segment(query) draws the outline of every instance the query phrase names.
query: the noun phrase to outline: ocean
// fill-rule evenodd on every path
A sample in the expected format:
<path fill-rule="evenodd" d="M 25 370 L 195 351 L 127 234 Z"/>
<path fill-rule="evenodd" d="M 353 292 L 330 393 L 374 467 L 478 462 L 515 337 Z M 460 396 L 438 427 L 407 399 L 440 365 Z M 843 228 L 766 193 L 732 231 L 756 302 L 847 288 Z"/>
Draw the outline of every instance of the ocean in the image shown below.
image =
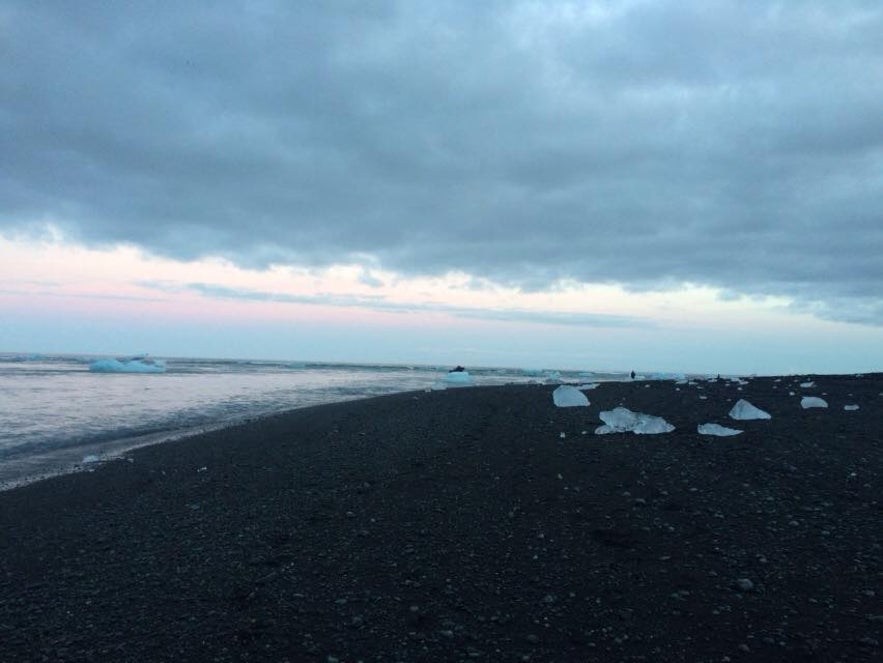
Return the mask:
<path fill-rule="evenodd" d="M 296 408 L 406 391 L 453 387 L 446 380 L 448 367 L 183 358 L 130 358 L 123 360 L 97 356 L 0 354 L 0 490 L 42 477 L 88 467 L 91 463 L 120 456 L 127 450 L 233 424 L 251 418 Z M 626 377 L 621 373 L 595 373 L 580 371 L 537 371 L 483 367 L 467 367 L 474 386 L 540 381 L 565 382 L 616 380 Z"/>

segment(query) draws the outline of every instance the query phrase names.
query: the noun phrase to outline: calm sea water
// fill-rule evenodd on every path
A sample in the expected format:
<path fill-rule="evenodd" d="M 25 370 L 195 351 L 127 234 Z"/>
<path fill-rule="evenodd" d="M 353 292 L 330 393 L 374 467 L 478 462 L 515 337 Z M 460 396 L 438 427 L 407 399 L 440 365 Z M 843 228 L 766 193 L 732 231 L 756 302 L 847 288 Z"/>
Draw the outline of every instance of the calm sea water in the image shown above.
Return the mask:
<path fill-rule="evenodd" d="M 165 367 L 160 373 L 106 373 L 89 371 L 97 357 L 0 354 L 0 488 L 16 485 L 38 477 L 66 471 L 88 459 L 111 457 L 136 446 L 162 441 L 201 430 L 225 426 L 247 418 L 290 409 L 390 393 L 431 388 L 445 377 L 448 367 L 424 367 L 168 358 L 156 360 Z M 547 373 L 505 369 L 468 367 L 476 385 L 491 385 L 560 378 L 564 380 L 621 379 L 621 374 L 590 375 L 576 372 Z"/>

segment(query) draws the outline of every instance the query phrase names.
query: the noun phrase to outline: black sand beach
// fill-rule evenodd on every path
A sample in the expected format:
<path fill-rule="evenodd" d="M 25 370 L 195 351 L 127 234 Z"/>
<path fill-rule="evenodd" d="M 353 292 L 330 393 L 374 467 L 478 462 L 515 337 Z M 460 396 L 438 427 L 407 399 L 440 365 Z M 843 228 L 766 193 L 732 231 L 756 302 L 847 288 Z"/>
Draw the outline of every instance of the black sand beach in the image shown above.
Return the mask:
<path fill-rule="evenodd" d="M 725 381 L 678 386 L 670 382 L 605 384 L 588 393 L 590 408 L 554 408 L 551 386 L 487 387 L 403 394 L 296 411 L 214 433 L 139 450 L 88 473 L 62 476 L 0 494 L 0 661 L 868 661 L 883 660 L 883 376 L 817 377 L 815 389 L 795 386 L 808 378 L 758 378 L 741 387 Z M 620 405 L 665 418 L 678 428 L 665 435 L 594 435 L 599 411 Z M 773 414 L 770 421 L 733 422 L 725 415 L 740 397 Z M 708 421 L 746 430 L 735 438 L 698 436 L 695 426 Z M 804 410 L 790 391 L 826 398 L 829 408 Z"/>

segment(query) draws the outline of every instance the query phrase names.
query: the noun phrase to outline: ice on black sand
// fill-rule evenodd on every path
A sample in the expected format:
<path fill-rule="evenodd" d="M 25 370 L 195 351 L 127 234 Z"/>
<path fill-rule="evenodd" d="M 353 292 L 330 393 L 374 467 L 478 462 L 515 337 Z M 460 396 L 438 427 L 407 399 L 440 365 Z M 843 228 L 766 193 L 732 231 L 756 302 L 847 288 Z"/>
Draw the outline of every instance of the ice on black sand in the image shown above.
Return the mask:
<path fill-rule="evenodd" d="M 661 417 L 631 411 L 623 407 L 618 407 L 610 411 L 602 411 L 599 415 L 604 424 L 595 429 L 595 434 L 603 434 L 633 432 L 637 434 L 656 434 L 672 432 L 676 428 Z"/>
<path fill-rule="evenodd" d="M 722 436 L 734 436 L 742 433 L 744 431 L 725 427 L 714 423 L 698 424 L 697 431 L 698 433 L 703 435 Z"/>
<path fill-rule="evenodd" d="M 554 404 L 558 407 L 585 407 L 589 405 L 589 401 L 585 395 L 578 388 L 568 385 L 561 385 L 555 389 L 552 395 Z"/>
<path fill-rule="evenodd" d="M 756 407 L 744 399 L 739 399 L 729 413 L 730 418 L 737 420 L 748 420 L 771 419 L 770 414 Z"/>
<path fill-rule="evenodd" d="M 818 397 L 803 397 L 801 400 L 801 406 L 803 409 L 814 408 L 827 408 L 828 406 L 827 402 L 823 399 Z"/>

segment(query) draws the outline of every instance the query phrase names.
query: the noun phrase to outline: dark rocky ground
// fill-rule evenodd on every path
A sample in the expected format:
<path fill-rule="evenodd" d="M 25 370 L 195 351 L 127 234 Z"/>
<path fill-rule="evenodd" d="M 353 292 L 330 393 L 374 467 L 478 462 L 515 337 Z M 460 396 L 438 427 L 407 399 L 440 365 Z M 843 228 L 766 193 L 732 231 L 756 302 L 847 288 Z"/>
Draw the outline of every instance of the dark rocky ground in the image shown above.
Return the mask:
<path fill-rule="evenodd" d="M 590 408 L 555 408 L 551 386 L 493 387 L 406 394 L 297 411 L 219 432 L 140 450 L 89 473 L 59 477 L 0 494 L 0 661 L 883 661 L 883 375 L 861 377 L 818 376 L 813 390 L 795 386 L 806 378 L 757 378 L 740 387 L 726 381 L 679 386 L 669 383 L 606 384 L 589 393 Z M 667 418 L 678 429 L 663 436 L 593 435 L 599 411 L 619 405 Z M 725 415 L 739 397 L 773 414 L 771 421 L 731 422 Z M 732 439 L 698 436 L 695 425 L 711 421 L 746 430 Z M 831 407 L 804 411 L 790 391 L 823 396 Z"/>

